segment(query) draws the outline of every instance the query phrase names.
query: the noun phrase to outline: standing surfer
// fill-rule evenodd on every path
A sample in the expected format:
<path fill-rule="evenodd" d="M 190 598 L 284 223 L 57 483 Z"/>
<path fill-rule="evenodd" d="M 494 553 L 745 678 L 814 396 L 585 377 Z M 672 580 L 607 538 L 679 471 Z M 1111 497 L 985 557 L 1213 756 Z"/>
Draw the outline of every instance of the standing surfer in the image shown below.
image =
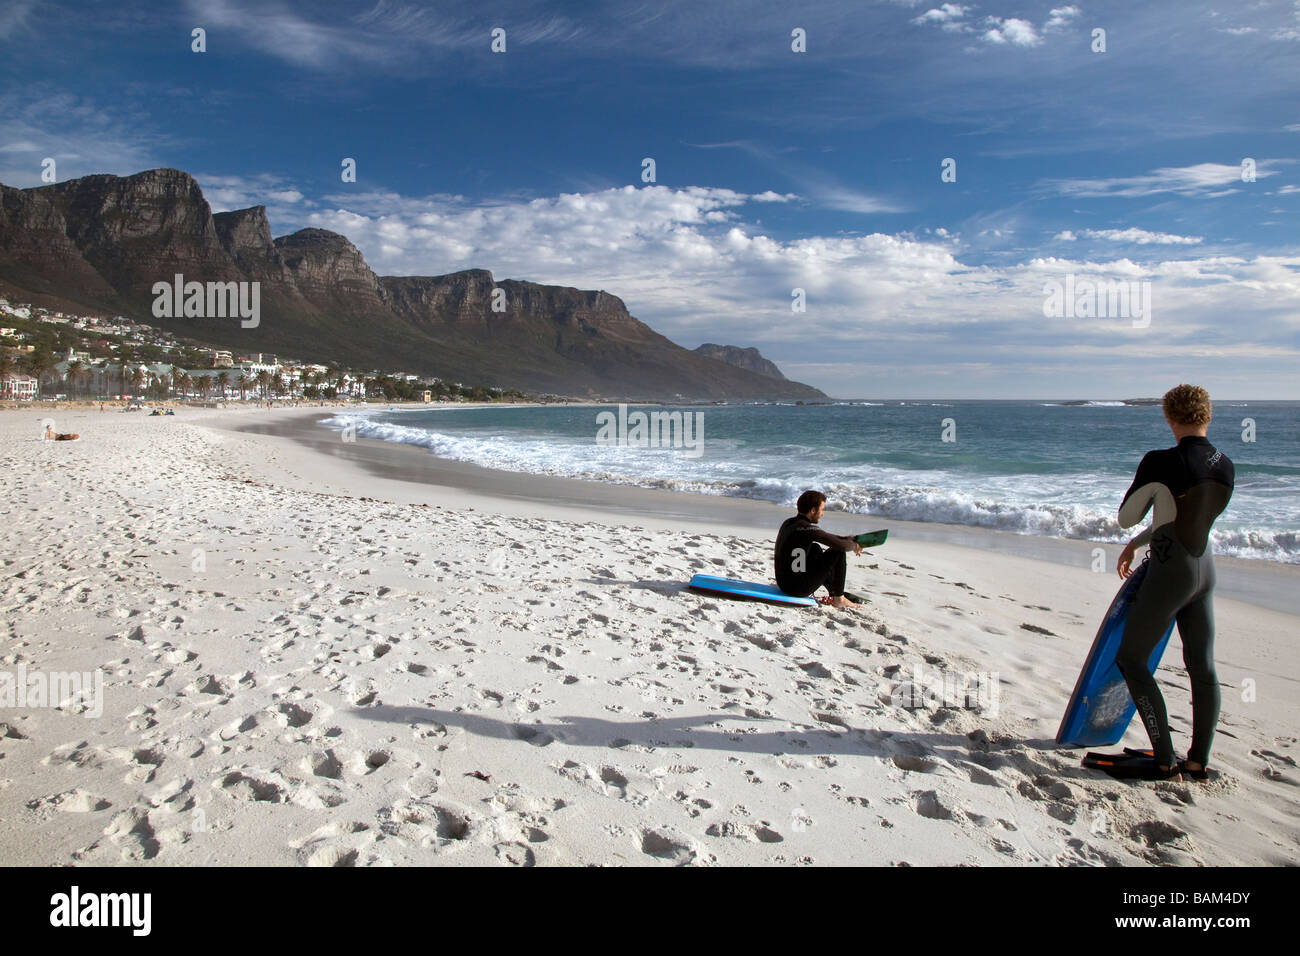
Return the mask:
<path fill-rule="evenodd" d="M 1118 512 L 1120 527 L 1132 527 L 1154 508 L 1152 525 L 1127 544 L 1117 562 L 1119 576 L 1129 578 L 1136 548 L 1149 543 L 1148 570 L 1131 607 L 1116 659 L 1151 741 L 1154 756 L 1151 763 L 1135 762 L 1127 775 L 1163 779 L 1183 773 L 1203 780 L 1220 709 L 1220 691 L 1213 658 L 1214 624 L 1212 601 L 1215 573 L 1209 538 L 1211 526 L 1227 505 L 1234 487 L 1234 464 L 1205 437 L 1213 412 L 1208 392 L 1201 387 L 1181 383 L 1163 396 L 1163 412 L 1177 442 L 1175 447 L 1146 453 Z M 1185 762 L 1176 763 L 1164 701 L 1147 661 L 1175 619 L 1183 646 L 1184 662 L 1191 679 L 1193 718 L 1192 742 Z"/>

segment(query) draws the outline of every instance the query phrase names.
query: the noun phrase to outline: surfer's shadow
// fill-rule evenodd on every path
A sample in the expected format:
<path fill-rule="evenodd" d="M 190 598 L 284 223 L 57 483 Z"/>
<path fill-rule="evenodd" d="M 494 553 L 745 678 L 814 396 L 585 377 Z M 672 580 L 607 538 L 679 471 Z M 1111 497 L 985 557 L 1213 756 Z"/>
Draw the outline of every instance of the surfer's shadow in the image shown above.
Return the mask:
<path fill-rule="evenodd" d="M 891 762 L 900 769 L 936 772 L 946 767 L 960 771 L 954 761 L 970 762 L 975 751 L 967 736 L 952 733 L 899 731 L 847 727 L 839 732 L 815 727 L 766 732 L 747 729 L 760 722 L 786 722 L 776 718 L 716 714 L 623 721 L 587 716 L 565 715 L 546 722 L 511 721 L 479 713 L 458 712 L 419 707 L 382 705 L 354 710 L 358 717 L 395 723 L 456 727 L 476 736 L 507 741 L 516 741 L 543 749 L 555 743 L 617 751 L 633 747 L 661 749 L 697 749 L 791 757 L 875 757 Z M 732 731 L 715 725 L 732 720 L 745 724 Z"/>

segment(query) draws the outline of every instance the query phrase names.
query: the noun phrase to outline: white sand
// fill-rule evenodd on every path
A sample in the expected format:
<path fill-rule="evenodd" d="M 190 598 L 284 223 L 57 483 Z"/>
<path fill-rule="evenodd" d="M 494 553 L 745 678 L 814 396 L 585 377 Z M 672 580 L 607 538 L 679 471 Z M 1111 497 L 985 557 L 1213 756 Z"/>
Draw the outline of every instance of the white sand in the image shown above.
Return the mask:
<path fill-rule="evenodd" d="M 103 671 L 102 717 L 82 716 L 93 704 L 0 709 L 0 864 L 313 864 L 1297 864 L 1297 618 L 1221 598 L 1217 603 L 1223 710 L 1210 783 L 1123 784 L 1077 766 L 1082 752 L 1053 746 L 1056 723 L 1117 578 L 1061 565 L 897 537 L 874 555 L 850 561 L 850 587 L 874 596 L 866 611 L 798 610 L 712 599 L 682 589 L 693 571 L 767 580 L 771 540 L 748 531 L 588 513 L 382 479 L 289 442 L 204 427 L 195 422 L 304 412 L 180 412 L 176 418 L 59 410 L 55 428 L 83 434 L 79 443 L 41 443 L 39 410 L 0 412 L 4 492 L 1 672 Z M 998 712 L 895 707 L 888 691 L 920 665 L 927 673 L 998 672 Z M 1180 746 L 1186 747 L 1190 708 L 1176 637 L 1160 673 Z M 1145 744 L 1136 723 L 1125 743 Z"/>

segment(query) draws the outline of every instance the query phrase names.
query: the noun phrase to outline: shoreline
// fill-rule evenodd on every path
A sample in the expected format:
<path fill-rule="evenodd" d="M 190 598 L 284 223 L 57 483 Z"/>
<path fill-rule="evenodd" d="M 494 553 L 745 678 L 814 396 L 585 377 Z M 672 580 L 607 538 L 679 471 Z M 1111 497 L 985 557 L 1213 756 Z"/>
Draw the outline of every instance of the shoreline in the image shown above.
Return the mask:
<path fill-rule="evenodd" d="M 410 484 L 459 489 L 502 501 L 529 502 L 590 510 L 606 517 L 613 513 L 634 524 L 648 519 L 688 521 L 771 535 L 788 514 L 786 508 L 764 500 L 706 495 L 573 478 L 515 473 L 438 457 L 424 447 L 357 436 L 353 442 L 341 442 L 338 432 L 317 424 L 318 418 L 331 417 L 328 409 L 281 409 L 274 419 L 236 423 L 217 419 L 207 424 L 245 434 L 288 439 L 301 446 L 361 468 L 374 477 Z M 901 520 L 828 510 L 822 524 L 834 533 L 858 533 L 864 524 L 889 526 L 891 545 L 903 540 L 949 545 L 977 552 L 992 552 L 1077 568 L 1091 568 L 1096 547 L 1105 550 L 1107 573 L 1111 575 L 1122 544 L 1028 534 L 962 525 Z M 1300 564 L 1215 555 L 1218 595 L 1287 614 L 1300 615 Z"/>

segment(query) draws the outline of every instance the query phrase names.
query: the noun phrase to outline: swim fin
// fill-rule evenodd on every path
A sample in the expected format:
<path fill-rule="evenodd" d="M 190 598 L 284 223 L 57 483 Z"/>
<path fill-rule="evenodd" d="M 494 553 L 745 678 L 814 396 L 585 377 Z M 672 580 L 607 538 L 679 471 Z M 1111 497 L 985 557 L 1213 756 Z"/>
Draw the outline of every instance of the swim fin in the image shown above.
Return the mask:
<path fill-rule="evenodd" d="M 1130 748 L 1125 748 L 1119 753 L 1090 752 L 1086 753 L 1082 761 L 1082 766 L 1094 768 L 1128 762 L 1138 758 L 1153 759 L 1154 753 L 1150 750 L 1142 750 Z"/>
<path fill-rule="evenodd" d="M 843 595 L 847 599 L 856 603 L 863 604 L 871 603 L 869 598 L 858 595 L 851 592 L 845 591 Z"/>
<path fill-rule="evenodd" d="M 1129 760 L 1108 764 L 1099 764 L 1094 767 L 1117 779 L 1127 780 L 1154 781 L 1181 779 L 1181 765 L 1176 762 L 1170 770 L 1163 770 L 1153 757 L 1135 757 Z"/>

